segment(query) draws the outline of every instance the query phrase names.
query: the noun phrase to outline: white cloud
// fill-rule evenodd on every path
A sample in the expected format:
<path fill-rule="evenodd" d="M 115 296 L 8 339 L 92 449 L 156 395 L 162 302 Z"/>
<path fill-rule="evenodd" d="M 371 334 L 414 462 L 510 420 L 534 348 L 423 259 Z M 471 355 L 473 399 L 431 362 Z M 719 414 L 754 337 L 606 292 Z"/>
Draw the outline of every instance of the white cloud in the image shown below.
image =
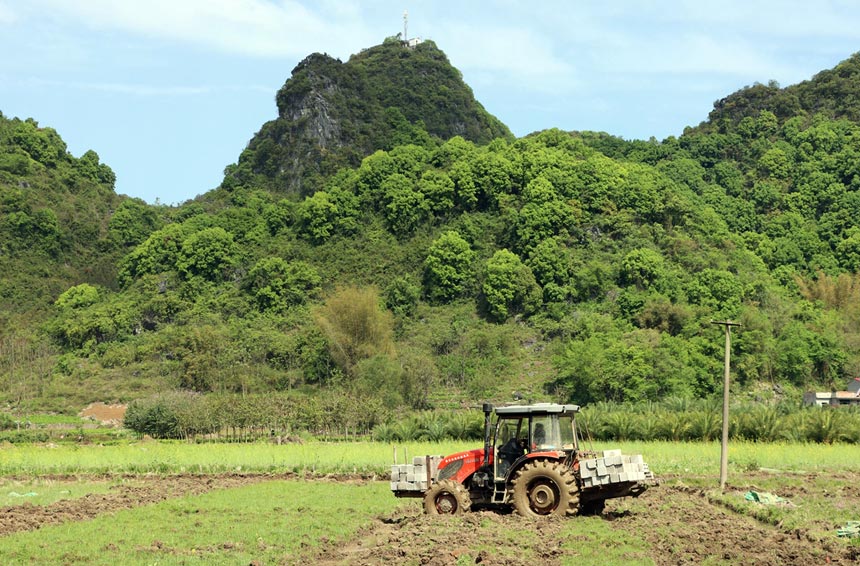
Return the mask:
<path fill-rule="evenodd" d="M 73 83 L 67 86 L 79 89 L 150 97 L 155 96 L 192 96 L 205 95 L 223 91 L 238 92 L 261 92 L 269 95 L 277 88 L 258 85 L 226 86 L 206 86 L 159 85 L 112 83 Z"/>
<path fill-rule="evenodd" d="M 517 82 L 527 90 L 536 89 L 547 90 L 557 88 L 561 85 L 572 86 L 575 81 L 575 68 L 556 54 L 551 43 L 546 37 L 526 28 L 497 27 L 481 29 L 471 28 L 463 24 L 445 25 L 441 34 L 434 34 L 434 38 L 449 56 L 454 66 L 466 72 L 486 77 L 503 74 L 504 80 Z"/>
<path fill-rule="evenodd" d="M 213 88 L 204 86 L 174 86 L 135 84 L 111 83 L 73 83 L 66 86 L 83 90 L 96 91 L 110 93 L 127 94 L 139 96 L 193 96 L 212 93 Z"/>
<path fill-rule="evenodd" d="M 255 85 L 162 85 L 138 83 L 103 82 L 73 82 L 30 78 L 19 82 L 19 84 L 35 87 L 48 87 L 54 89 L 58 88 L 146 97 L 190 97 L 221 92 L 258 92 L 270 94 L 277 88 L 271 86 Z"/>
<path fill-rule="evenodd" d="M 0 2 L 0 25 L 3 25 L 15 23 L 17 19 L 17 15 L 9 5 L 4 2 Z"/>
<path fill-rule="evenodd" d="M 75 23 L 102 30 L 118 30 L 145 36 L 198 45 L 233 53 L 257 56 L 288 57 L 299 57 L 307 54 L 309 45 L 337 53 L 356 40 L 365 40 L 368 34 L 349 17 L 355 13 L 345 5 L 335 6 L 323 5 L 319 14 L 292 0 L 267 1 L 263 0 L 153 0 L 146 2 L 117 2 L 113 0 L 38 0 L 43 6 L 48 7 L 55 17 L 61 16 L 72 19 Z"/>
<path fill-rule="evenodd" d="M 856 3 L 852 0 L 817 0 L 813 2 L 806 0 L 722 0 L 717 7 L 712 3 L 699 0 L 678 0 L 671 9 L 665 11 L 665 18 L 669 21 L 675 21 L 694 26 L 709 26 L 716 33 L 724 29 L 762 36 L 786 38 L 835 37 L 856 37 Z"/>
<path fill-rule="evenodd" d="M 617 3 L 583 0 L 555 6 L 539 25 L 547 33 L 552 33 L 560 51 L 588 66 L 582 74 L 609 74 L 613 73 L 654 74 L 659 81 L 659 74 L 716 74 L 739 77 L 743 80 L 767 80 L 773 77 L 781 82 L 793 82 L 808 75 L 810 70 L 801 65 L 802 60 L 836 52 L 832 44 L 856 37 L 857 3 L 849 0 L 822 0 L 818 2 L 803 0 L 639 0 Z"/>
<path fill-rule="evenodd" d="M 772 57 L 753 42 L 743 39 L 726 35 L 721 38 L 701 33 L 688 33 L 679 35 L 671 35 L 660 38 L 653 38 L 648 42 L 630 41 L 606 53 L 604 61 L 613 71 L 640 74 L 717 74 L 759 78 L 764 80 L 789 73 L 790 69 L 783 63 Z"/>

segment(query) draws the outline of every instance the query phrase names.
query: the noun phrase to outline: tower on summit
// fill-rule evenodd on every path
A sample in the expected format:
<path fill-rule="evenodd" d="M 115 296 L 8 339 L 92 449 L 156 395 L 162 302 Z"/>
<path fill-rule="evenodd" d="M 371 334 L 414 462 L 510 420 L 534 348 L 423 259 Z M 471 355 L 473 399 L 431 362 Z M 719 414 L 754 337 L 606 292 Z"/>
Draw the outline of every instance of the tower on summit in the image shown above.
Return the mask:
<path fill-rule="evenodd" d="M 419 37 L 409 39 L 408 34 L 408 12 L 406 9 L 403 14 L 403 33 L 402 38 L 404 45 L 410 48 L 413 48 L 422 42 L 422 39 Z"/>

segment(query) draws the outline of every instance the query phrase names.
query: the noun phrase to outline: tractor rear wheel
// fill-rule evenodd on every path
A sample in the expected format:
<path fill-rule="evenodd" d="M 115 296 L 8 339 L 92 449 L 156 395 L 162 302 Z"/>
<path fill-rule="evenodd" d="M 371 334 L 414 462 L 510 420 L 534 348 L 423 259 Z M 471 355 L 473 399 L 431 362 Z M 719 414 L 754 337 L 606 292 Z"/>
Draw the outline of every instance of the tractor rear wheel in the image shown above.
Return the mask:
<path fill-rule="evenodd" d="M 469 493 L 463 485 L 453 480 L 441 480 L 430 487 L 426 492 L 424 498 L 424 505 L 425 513 L 433 515 L 442 514 L 450 514 L 454 515 L 464 513 L 470 510 L 471 504 L 471 499 Z"/>
<path fill-rule="evenodd" d="M 569 516 L 576 515 L 579 508 L 579 492 L 575 477 L 569 468 L 560 462 L 541 460 L 525 464 L 516 474 L 513 480 L 513 502 L 515 510 L 522 516 L 531 517 L 552 515 Z"/>

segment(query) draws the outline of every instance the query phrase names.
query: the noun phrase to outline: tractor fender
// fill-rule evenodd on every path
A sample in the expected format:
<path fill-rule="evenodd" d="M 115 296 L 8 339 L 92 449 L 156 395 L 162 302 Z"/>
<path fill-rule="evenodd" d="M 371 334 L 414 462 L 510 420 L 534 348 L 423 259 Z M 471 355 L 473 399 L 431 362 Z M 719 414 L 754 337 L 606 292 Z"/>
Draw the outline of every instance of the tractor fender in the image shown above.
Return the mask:
<path fill-rule="evenodd" d="M 515 460 L 508 472 L 505 479 L 506 483 L 511 483 L 514 477 L 525 464 L 537 460 L 558 461 L 562 461 L 567 457 L 564 451 L 542 451 L 540 452 L 534 452 L 526 454 Z"/>

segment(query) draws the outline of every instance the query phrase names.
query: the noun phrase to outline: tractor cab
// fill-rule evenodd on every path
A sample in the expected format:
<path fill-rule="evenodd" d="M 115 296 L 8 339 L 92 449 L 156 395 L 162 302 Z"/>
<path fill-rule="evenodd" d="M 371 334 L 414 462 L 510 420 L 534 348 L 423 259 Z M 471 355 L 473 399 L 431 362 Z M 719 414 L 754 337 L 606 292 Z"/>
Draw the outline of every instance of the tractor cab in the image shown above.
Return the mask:
<path fill-rule="evenodd" d="M 551 453 L 555 458 L 564 457 L 563 452 L 568 454 L 578 449 L 574 416 L 579 410 L 578 405 L 564 405 L 542 403 L 533 405 L 521 406 L 495 407 L 497 418 L 493 440 L 493 474 L 496 482 L 504 482 L 515 468 L 525 460 L 535 457 L 539 454 Z"/>

